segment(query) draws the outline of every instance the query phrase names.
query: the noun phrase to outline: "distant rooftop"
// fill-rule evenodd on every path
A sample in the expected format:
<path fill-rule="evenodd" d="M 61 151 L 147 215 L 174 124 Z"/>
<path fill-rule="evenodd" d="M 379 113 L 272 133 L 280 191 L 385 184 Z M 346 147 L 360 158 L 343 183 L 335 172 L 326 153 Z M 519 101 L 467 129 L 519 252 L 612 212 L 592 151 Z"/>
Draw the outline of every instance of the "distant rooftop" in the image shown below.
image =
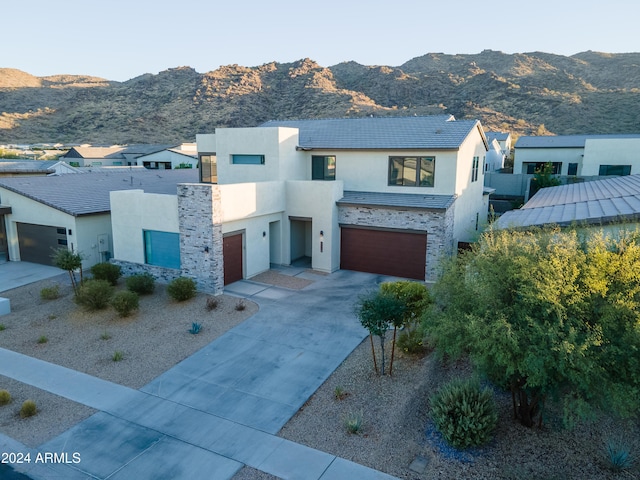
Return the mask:
<path fill-rule="evenodd" d="M 58 160 L 43 161 L 31 160 L 4 160 L 0 159 L 0 173 L 46 173 L 53 170 L 53 166 L 58 163 Z"/>
<path fill-rule="evenodd" d="M 631 175 L 540 189 L 521 209 L 506 212 L 497 220 L 496 228 L 539 226 L 554 224 L 564 226 L 574 223 L 603 224 L 624 221 L 635 221 L 640 219 L 640 175 Z"/>
<path fill-rule="evenodd" d="M 0 178 L 0 188 L 4 188 L 74 216 L 106 213 L 110 211 L 110 191 L 142 189 L 147 193 L 170 194 L 177 195 L 177 184 L 198 182 L 198 169 L 156 170 L 141 170 L 116 170 L 107 172 L 103 171 L 81 175 L 71 175 L 32 177 L 18 177 Z"/>
<path fill-rule="evenodd" d="M 485 133 L 488 140 L 490 142 L 494 139 L 498 141 L 505 141 L 509 138 L 510 134 L 509 132 L 496 132 L 486 131 Z"/>
<path fill-rule="evenodd" d="M 311 149 L 458 149 L 463 142 L 474 128 L 480 128 L 480 123 L 476 120 L 457 120 L 451 115 L 437 115 L 433 116 L 381 117 L 346 118 L 336 119 L 267 121 L 258 127 L 287 127 L 299 129 L 299 147 Z"/>
<path fill-rule="evenodd" d="M 543 136 L 526 136 L 520 137 L 516 143 L 515 148 L 584 148 L 585 144 L 588 139 L 613 139 L 640 138 L 640 134 L 615 134 L 591 135 L 586 134 L 582 135 Z"/>

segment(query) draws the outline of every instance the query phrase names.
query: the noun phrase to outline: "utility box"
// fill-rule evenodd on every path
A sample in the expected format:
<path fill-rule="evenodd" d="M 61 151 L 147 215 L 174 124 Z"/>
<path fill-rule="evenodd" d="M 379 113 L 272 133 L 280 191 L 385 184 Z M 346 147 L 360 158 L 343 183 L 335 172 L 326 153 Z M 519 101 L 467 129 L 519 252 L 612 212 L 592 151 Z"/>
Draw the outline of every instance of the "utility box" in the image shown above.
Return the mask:
<path fill-rule="evenodd" d="M 10 313 L 11 312 L 10 305 L 10 299 L 6 298 L 0 297 L 0 315 L 5 315 Z"/>

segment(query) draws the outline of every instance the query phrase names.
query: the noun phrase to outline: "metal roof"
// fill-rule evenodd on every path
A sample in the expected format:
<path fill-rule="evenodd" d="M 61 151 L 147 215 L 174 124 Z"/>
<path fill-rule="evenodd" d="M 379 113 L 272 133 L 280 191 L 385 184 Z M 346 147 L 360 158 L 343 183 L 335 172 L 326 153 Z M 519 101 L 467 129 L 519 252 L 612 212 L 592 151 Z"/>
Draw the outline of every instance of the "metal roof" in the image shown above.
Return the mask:
<path fill-rule="evenodd" d="M 339 205 L 352 205 L 382 207 L 435 210 L 446 210 L 452 205 L 456 197 L 455 195 L 431 195 L 413 194 L 391 193 L 371 192 L 349 191 L 344 191 L 343 196 L 337 203 Z"/>
<path fill-rule="evenodd" d="M 157 170 L 145 170 L 118 171 L 89 173 L 84 175 L 66 175 L 56 176 L 0 178 L 0 188 L 6 189 L 74 216 L 106 213 L 110 211 L 110 191 L 142 189 L 147 193 L 172 194 L 177 194 L 177 184 L 198 182 L 198 169 Z"/>
<path fill-rule="evenodd" d="M 451 115 L 436 115 L 433 116 L 375 117 L 305 120 L 268 121 L 258 127 L 287 127 L 299 129 L 299 148 L 308 149 L 458 149 L 474 128 L 480 128 L 479 120 L 457 120 Z"/>
<path fill-rule="evenodd" d="M 613 139 L 640 138 L 640 134 L 612 134 L 594 135 L 584 134 L 582 135 L 543 136 L 526 136 L 520 137 L 516 143 L 515 148 L 584 148 L 587 139 Z"/>
<path fill-rule="evenodd" d="M 539 226 L 551 224 L 564 225 L 575 223 L 603 224 L 640 219 L 640 175 L 631 175 L 541 189 L 520 209 L 506 212 L 497 220 L 496 227 L 501 228 L 533 226 Z"/>

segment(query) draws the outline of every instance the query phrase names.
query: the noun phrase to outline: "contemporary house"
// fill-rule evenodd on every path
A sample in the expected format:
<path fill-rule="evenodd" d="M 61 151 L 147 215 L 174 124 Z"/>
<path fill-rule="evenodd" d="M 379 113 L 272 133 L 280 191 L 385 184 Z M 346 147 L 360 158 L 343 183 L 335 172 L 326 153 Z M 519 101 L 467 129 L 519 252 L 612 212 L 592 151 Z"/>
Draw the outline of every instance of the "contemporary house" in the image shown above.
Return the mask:
<path fill-rule="evenodd" d="M 180 170 L 163 172 L 160 176 L 157 172 L 142 169 L 130 171 L 115 171 L 107 173 L 91 173 L 72 175 L 0 178 L 0 260 L 25 261 L 51 265 L 51 255 L 56 248 L 67 248 L 83 255 L 83 266 L 88 267 L 112 257 L 113 249 L 109 195 L 112 190 L 132 189 L 155 193 L 175 194 L 178 183 L 197 181 L 197 172 L 193 170 Z"/>
<path fill-rule="evenodd" d="M 185 143 L 175 147 L 166 149 L 156 152 L 140 155 L 135 159 L 138 166 L 143 166 L 149 169 L 161 169 L 159 170 L 182 168 L 197 168 L 197 147 L 195 143 Z"/>
<path fill-rule="evenodd" d="M 520 137 L 515 145 L 514 166 L 513 172 L 517 174 L 532 174 L 547 162 L 552 164 L 554 174 L 572 176 L 602 176 L 640 174 L 640 134 L 612 134 L 610 135 L 576 135 L 554 136 L 532 136 Z"/>
<path fill-rule="evenodd" d="M 155 163 L 160 161 L 172 163 L 171 154 L 165 152 L 171 149 L 178 149 L 180 145 L 152 144 L 120 146 L 118 145 L 101 147 L 97 146 L 84 145 L 71 148 L 61 159 L 73 166 L 83 167 L 96 166 L 129 166 L 140 165 L 143 163 L 138 163 L 138 158 L 151 155 L 156 154 Z"/>
<path fill-rule="evenodd" d="M 70 173 L 79 173 L 78 169 L 69 165 L 63 161 L 53 160 L 42 161 L 36 160 L 0 160 L 0 177 L 29 176 L 35 176 L 58 175 Z"/>
<path fill-rule="evenodd" d="M 134 190 L 111 192 L 114 261 L 131 271 L 150 269 L 156 274 L 171 271 L 196 278 L 204 288 L 219 294 L 225 284 L 269 270 L 271 264 L 290 264 L 303 259 L 315 270 L 330 272 L 343 268 L 430 281 L 436 278 L 439 258 L 454 251 L 460 242 L 473 242 L 487 218 L 489 192 L 483 188 L 484 160 L 489 147 L 480 122 L 473 120 L 458 120 L 448 115 L 425 117 L 378 117 L 268 122 L 255 128 L 218 128 L 212 134 L 197 135 L 200 182 L 179 185 L 177 195 L 156 195 Z"/>
<path fill-rule="evenodd" d="M 578 225 L 583 227 L 594 226 L 615 230 L 620 228 L 635 229 L 640 219 L 640 175 L 630 175 L 540 189 L 522 208 L 504 213 L 497 221 L 495 225 L 498 229 L 536 227 L 551 225 L 565 226 Z"/>

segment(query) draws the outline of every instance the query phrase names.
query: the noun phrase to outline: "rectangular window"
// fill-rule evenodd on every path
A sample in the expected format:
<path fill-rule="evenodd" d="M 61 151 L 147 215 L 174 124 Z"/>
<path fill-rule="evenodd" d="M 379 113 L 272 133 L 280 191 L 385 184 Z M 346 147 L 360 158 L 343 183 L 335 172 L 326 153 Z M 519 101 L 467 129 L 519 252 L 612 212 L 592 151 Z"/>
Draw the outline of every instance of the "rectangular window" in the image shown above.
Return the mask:
<path fill-rule="evenodd" d="M 434 187 L 435 157 L 389 157 L 388 185 L 395 186 L 411 186 Z"/>
<path fill-rule="evenodd" d="M 475 156 L 473 158 L 472 171 L 471 182 L 476 182 L 478 178 L 479 161 L 479 157 Z"/>
<path fill-rule="evenodd" d="M 265 155 L 254 155 L 236 154 L 232 154 L 231 157 L 231 164 L 258 165 L 265 165 Z"/>
<path fill-rule="evenodd" d="M 535 163 L 523 163 L 523 169 L 526 169 L 525 173 L 530 174 L 534 174 L 542 171 L 548 162 L 537 162 Z M 560 174 L 562 166 L 562 162 L 551 162 L 552 168 L 551 174 L 556 175 Z"/>
<path fill-rule="evenodd" d="M 605 176 L 609 175 L 612 176 L 625 176 L 631 174 L 631 165 L 600 165 L 599 170 L 599 176 Z"/>
<path fill-rule="evenodd" d="M 312 180 L 335 180 L 336 160 L 336 156 L 312 156 Z"/>
<path fill-rule="evenodd" d="M 145 264 L 154 265 L 167 268 L 180 269 L 180 255 L 179 234 L 175 233 L 149 230 L 143 230 L 144 244 Z"/>
<path fill-rule="evenodd" d="M 200 174 L 200 183 L 206 183 L 217 184 L 217 157 L 213 154 L 202 154 L 199 156 Z"/>
<path fill-rule="evenodd" d="M 577 175 L 578 163 L 569 163 L 568 166 L 568 170 L 567 174 L 573 176 Z"/>

